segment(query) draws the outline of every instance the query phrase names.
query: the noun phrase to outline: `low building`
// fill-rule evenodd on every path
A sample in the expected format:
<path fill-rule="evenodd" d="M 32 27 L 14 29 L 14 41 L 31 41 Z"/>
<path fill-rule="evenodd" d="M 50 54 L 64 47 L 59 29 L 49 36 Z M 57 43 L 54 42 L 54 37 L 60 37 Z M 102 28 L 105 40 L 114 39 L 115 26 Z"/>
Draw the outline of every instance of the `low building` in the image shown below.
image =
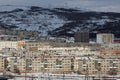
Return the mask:
<path fill-rule="evenodd" d="M 101 51 L 100 49 L 100 54 L 97 54 L 91 57 L 92 56 L 86 56 L 88 57 L 84 56 L 86 57 L 81 57 L 78 62 L 78 69 L 80 74 L 99 74 L 97 75 L 106 74 L 110 74 L 114 75 L 116 74 L 120 74 L 120 50 L 118 49 L 115 50 L 115 49 L 110 50 L 112 49 L 102 49 Z"/>
<path fill-rule="evenodd" d="M 4 41 L 2 40 L 7 41 L 13 41 L 20 40 L 22 39 L 18 36 L 12 35 L 0 35 L 0 41 Z"/>
<path fill-rule="evenodd" d="M 115 76 L 115 74 L 119 74 L 120 72 L 120 63 L 119 59 L 96 59 L 92 60 L 79 60 L 79 69 L 78 69 L 80 74 L 99 74 L 97 75 L 104 74 L 112 74 L 112 72 Z"/>
<path fill-rule="evenodd" d="M 39 56 L 36 58 L 31 58 L 23 59 L 25 58 L 15 59 L 11 59 L 10 63 L 11 67 L 11 71 L 15 72 L 16 68 L 20 70 L 20 72 L 42 72 L 46 73 L 44 72 L 53 73 L 70 73 L 72 72 L 71 67 L 71 61 L 72 57 L 70 56 L 60 55 L 62 56 L 53 55 L 55 56 Z"/>
<path fill-rule="evenodd" d="M 0 29 L 0 40 L 14 41 L 26 39 L 29 40 L 27 39 L 34 40 L 32 39 L 37 40 L 39 39 L 39 33 L 37 31 L 33 31 L 19 30 L 14 30 L 4 29 Z"/>
<path fill-rule="evenodd" d="M 2 50 L 4 48 L 13 48 L 17 49 L 18 47 L 18 42 L 16 41 L 0 41 L 0 50 Z"/>

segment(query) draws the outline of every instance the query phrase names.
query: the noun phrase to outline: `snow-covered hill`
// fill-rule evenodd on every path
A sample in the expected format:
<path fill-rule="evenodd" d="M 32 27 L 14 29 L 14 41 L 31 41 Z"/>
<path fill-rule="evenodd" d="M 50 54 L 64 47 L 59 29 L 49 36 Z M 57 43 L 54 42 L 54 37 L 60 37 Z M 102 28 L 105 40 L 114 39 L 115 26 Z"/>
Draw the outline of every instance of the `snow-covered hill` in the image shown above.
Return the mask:
<path fill-rule="evenodd" d="M 49 31 L 51 31 L 57 28 L 58 28 L 67 22 L 68 21 L 66 21 L 62 18 L 60 18 L 52 12 L 47 10 L 45 10 L 42 8 L 32 7 L 27 10 L 25 9 L 26 10 L 22 9 L 18 9 L 18 8 L 14 10 L 1 13 L 0 14 L 0 23 L 1 27 L 9 28 L 14 29 L 26 30 L 31 31 L 36 31 L 40 32 L 41 35 L 47 35 Z"/>
<path fill-rule="evenodd" d="M 22 30 L 37 31 L 43 36 L 45 35 L 58 36 L 65 36 L 72 37 L 74 34 L 74 32 L 81 31 L 90 31 L 91 34 L 102 32 L 113 33 L 118 37 L 120 37 L 120 13 L 104 12 L 93 12 L 80 10 L 76 10 L 71 8 L 70 9 L 60 8 L 44 8 L 35 6 L 29 7 L 23 7 L 13 6 L 11 6 L 15 8 L 12 8 L 9 4 L 9 8 L 11 8 L 11 11 L 4 11 L 0 12 L 0 28 L 11 29 L 18 30 L 18 29 Z M 96 37 L 93 35 L 91 35 L 91 37 Z"/>

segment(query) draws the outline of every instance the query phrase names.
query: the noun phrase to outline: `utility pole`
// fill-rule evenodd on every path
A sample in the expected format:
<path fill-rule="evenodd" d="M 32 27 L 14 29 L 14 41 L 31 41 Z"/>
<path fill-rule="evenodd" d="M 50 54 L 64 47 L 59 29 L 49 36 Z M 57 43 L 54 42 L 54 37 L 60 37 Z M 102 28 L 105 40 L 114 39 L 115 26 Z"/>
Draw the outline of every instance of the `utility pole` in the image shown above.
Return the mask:
<path fill-rule="evenodd" d="M 63 80 L 65 80 L 65 75 L 63 71 Z"/>
<path fill-rule="evenodd" d="M 52 80 L 50 78 L 49 72 L 48 75 L 48 80 Z"/>
<path fill-rule="evenodd" d="M 83 60 L 85 64 L 84 68 L 85 66 L 85 80 L 88 80 L 88 75 L 89 77 L 88 73 L 89 75 L 88 70 L 88 65 L 86 59 Z"/>
<path fill-rule="evenodd" d="M 88 80 L 89 76 L 88 69 L 88 64 L 86 64 L 86 73 L 85 80 Z"/>
<path fill-rule="evenodd" d="M 26 49 L 27 48 L 23 49 L 23 52 L 25 60 L 25 80 L 28 80 L 26 78 L 27 74 L 26 70 L 27 72 L 27 57 L 26 52 L 27 54 Z"/>
<path fill-rule="evenodd" d="M 27 61 L 25 57 L 25 65 L 26 63 L 25 68 L 25 80 L 28 80 L 26 78 L 27 74 L 26 69 L 27 69 L 27 65 L 26 61 Z"/>

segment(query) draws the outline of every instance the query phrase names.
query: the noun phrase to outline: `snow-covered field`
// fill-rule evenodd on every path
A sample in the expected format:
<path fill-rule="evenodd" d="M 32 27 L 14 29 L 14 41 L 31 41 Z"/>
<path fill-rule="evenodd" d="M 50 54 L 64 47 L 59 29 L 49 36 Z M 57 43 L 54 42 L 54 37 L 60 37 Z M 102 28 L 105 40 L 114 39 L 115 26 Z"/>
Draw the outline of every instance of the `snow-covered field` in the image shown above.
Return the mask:
<path fill-rule="evenodd" d="M 89 80 L 93 80 L 93 76 L 99 77 L 98 76 L 100 75 L 87 75 L 89 76 L 75 74 L 58 74 L 44 73 L 29 73 L 31 74 L 27 74 L 26 75 L 31 77 L 29 78 L 25 77 L 27 78 L 24 77 L 20 78 L 21 77 L 16 77 L 13 79 L 8 79 L 11 80 L 87 80 L 85 79 Z M 111 75 L 108 76 L 108 75 L 101 74 L 101 78 L 102 76 L 107 76 L 112 78 L 115 77 L 113 78 L 118 80 L 120 79 L 120 75 L 112 76 L 114 75 L 109 76 Z M 24 76 L 26 74 L 21 74 Z M 103 80 L 102 78 L 100 79 Z M 116 78 L 116 77 L 117 77 L 118 78 Z M 110 79 L 110 78 L 109 77 L 109 79 Z"/>
<path fill-rule="evenodd" d="M 23 77 L 16 77 L 12 79 L 8 79 L 11 80 L 84 80 L 84 76 L 75 74 L 58 74 L 44 73 L 27 73 L 26 76 L 28 76 L 31 78 L 25 77 L 27 78 Z M 26 74 L 21 74 L 21 76 L 25 76 L 25 75 Z"/>
<path fill-rule="evenodd" d="M 100 74 L 92 75 L 87 75 L 89 76 L 74 74 L 76 73 L 68 74 L 60 74 L 46 73 L 23 73 L 19 75 L 12 73 L 8 72 L 10 75 L 15 76 L 14 78 L 10 79 L 7 80 L 87 80 L 85 79 L 89 80 L 93 80 L 93 76 L 96 76 L 94 77 L 99 78 L 100 76 L 101 80 L 103 80 L 102 77 L 105 77 L 103 76 L 108 77 L 109 77 L 110 80 L 111 78 L 114 79 L 119 80 L 120 79 L 120 75 L 108 75 L 104 74 L 98 75 Z M 4 73 L 0 73 L 0 76 L 4 75 L 2 74 Z"/>

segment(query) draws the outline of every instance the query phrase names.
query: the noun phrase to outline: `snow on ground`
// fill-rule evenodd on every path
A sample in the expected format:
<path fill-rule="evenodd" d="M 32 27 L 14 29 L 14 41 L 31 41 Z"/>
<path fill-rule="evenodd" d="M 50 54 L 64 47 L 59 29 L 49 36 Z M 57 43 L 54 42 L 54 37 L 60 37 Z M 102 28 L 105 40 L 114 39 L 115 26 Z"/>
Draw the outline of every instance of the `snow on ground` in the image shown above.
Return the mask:
<path fill-rule="evenodd" d="M 60 18 L 52 13 L 53 12 L 46 11 L 42 11 L 41 15 L 39 12 L 30 12 L 27 10 L 23 10 L 25 11 L 11 13 L 7 14 L 4 14 L 0 15 L 0 21 L 5 24 L 6 23 L 9 25 L 14 25 L 19 28 L 15 28 L 18 30 L 25 30 L 32 31 L 36 31 L 41 32 L 39 33 L 43 36 L 46 36 L 48 33 L 48 31 L 51 31 L 55 29 L 61 27 L 59 26 L 63 26 L 66 22 L 64 19 Z"/>
<path fill-rule="evenodd" d="M 104 77 L 105 76 L 111 78 L 118 79 L 116 80 L 120 79 L 120 75 L 110 75 L 104 74 L 98 75 L 100 74 L 92 75 L 87 75 L 89 76 L 74 74 L 76 73 L 68 74 L 60 74 L 46 73 L 23 73 L 20 75 L 8 72 L 10 73 L 9 74 L 13 75 L 11 76 L 18 76 L 13 78 L 14 79 L 7 79 L 10 80 L 87 80 L 85 79 L 93 80 L 93 76 L 96 76 L 94 77 L 99 78 L 99 75 L 102 79 L 102 75 Z M 0 73 L 0 76 L 4 75 L 2 74 L 4 73 Z M 26 78 L 25 76 L 26 74 Z"/>
<path fill-rule="evenodd" d="M 108 22 L 114 22 L 114 21 L 108 18 L 104 18 L 102 19 L 95 19 L 87 20 L 88 23 L 97 23 L 97 25 L 103 25 Z"/>
<path fill-rule="evenodd" d="M 27 78 L 25 79 L 25 77 L 23 78 L 17 77 L 13 79 L 10 79 L 8 80 L 33 80 L 31 79 L 36 80 L 84 80 L 84 76 L 75 74 L 58 74 L 44 73 L 30 73 L 28 74 L 27 72 L 27 76 L 31 76 L 31 78 Z M 22 76 L 24 75 L 26 74 L 22 74 Z M 33 77 L 35 78 L 32 78 Z"/>
<path fill-rule="evenodd" d="M 23 78 L 17 78 L 19 77 L 12 79 L 8 79 L 11 80 L 86 80 L 87 78 L 85 78 L 85 75 L 80 75 L 72 73 L 74 74 L 58 74 L 44 73 L 30 73 L 26 75 L 28 76 L 35 77 L 33 78 L 25 78 L 27 79 Z M 93 80 L 93 77 L 91 77 L 96 75 L 89 75 L 88 74 L 88 78 L 89 80 Z M 110 75 L 101 74 L 101 78 L 102 76 L 106 76 L 111 77 Z M 112 77 L 118 77 L 120 76 L 120 75 L 113 76 L 112 74 Z M 99 75 L 99 74 L 95 76 L 98 77 Z M 21 74 L 24 75 L 26 74 Z M 116 78 L 114 78 L 114 79 L 115 79 Z M 117 78 L 117 79 L 118 79 L 119 78 Z"/>

